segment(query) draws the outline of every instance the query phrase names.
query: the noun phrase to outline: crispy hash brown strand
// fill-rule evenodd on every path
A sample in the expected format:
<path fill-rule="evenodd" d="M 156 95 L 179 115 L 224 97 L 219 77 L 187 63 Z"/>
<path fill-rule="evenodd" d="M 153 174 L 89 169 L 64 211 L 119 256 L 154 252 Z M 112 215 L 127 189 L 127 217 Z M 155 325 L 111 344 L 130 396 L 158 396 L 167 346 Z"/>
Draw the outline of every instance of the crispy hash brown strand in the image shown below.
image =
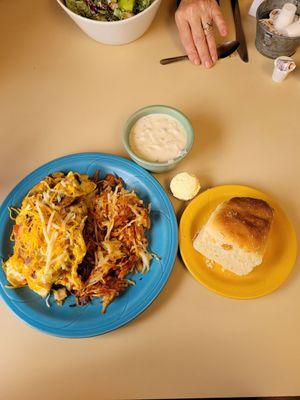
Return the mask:
<path fill-rule="evenodd" d="M 125 190 L 123 180 L 109 174 L 103 180 L 99 180 L 98 176 L 94 176 L 94 180 L 97 184 L 97 190 L 94 200 L 89 206 L 87 219 L 84 231 L 84 237 L 87 248 L 87 252 L 79 271 L 84 282 L 83 288 L 75 293 L 79 304 L 86 304 L 94 297 L 102 299 L 102 312 L 104 313 L 107 306 L 133 282 L 125 278 L 132 272 L 139 272 L 144 273 L 148 271 L 152 256 L 147 249 L 148 241 L 145 235 L 145 231 L 150 229 L 149 208 L 145 207 L 143 201 L 132 191 Z"/>

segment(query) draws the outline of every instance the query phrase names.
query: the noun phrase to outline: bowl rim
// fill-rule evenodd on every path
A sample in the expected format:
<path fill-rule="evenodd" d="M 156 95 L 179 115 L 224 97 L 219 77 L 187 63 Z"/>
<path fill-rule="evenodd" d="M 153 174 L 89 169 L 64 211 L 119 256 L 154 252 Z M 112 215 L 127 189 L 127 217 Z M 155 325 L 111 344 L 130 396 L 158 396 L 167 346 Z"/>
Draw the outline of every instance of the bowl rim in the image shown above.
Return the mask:
<path fill-rule="evenodd" d="M 139 109 L 131 115 L 127 120 L 123 127 L 122 132 L 122 141 L 126 151 L 133 160 L 137 160 L 138 162 L 150 167 L 167 167 L 182 160 L 184 158 L 185 158 L 190 151 L 194 143 L 194 130 L 191 122 L 187 116 L 182 112 L 176 108 L 170 106 L 159 104 L 154 105 L 150 105 Z M 129 135 L 128 128 L 131 122 L 143 112 L 148 111 L 147 115 L 154 113 L 156 112 L 149 111 L 158 108 L 168 110 L 175 112 L 175 114 L 179 114 L 182 119 L 185 120 L 191 135 L 190 143 L 186 147 L 183 153 L 177 157 L 171 160 L 164 162 L 155 162 L 146 160 L 138 156 L 131 148 L 129 141 Z M 181 123 L 180 119 L 176 119 Z"/>
<path fill-rule="evenodd" d="M 103 25 L 107 24 L 111 24 L 118 25 L 127 24 L 134 19 L 136 19 L 140 17 L 148 12 L 148 10 L 152 9 L 156 3 L 161 3 L 162 0 L 154 0 L 151 4 L 151 5 L 141 12 L 126 19 L 114 21 L 100 21 L 91 19 L 77 14 L 71 10 L 64 4 L 64 0 L 56 0 L 59 5 L 68 13 L 68 12 L 75 16 L 84 21 L 88 21 L 93 24 Z"/>

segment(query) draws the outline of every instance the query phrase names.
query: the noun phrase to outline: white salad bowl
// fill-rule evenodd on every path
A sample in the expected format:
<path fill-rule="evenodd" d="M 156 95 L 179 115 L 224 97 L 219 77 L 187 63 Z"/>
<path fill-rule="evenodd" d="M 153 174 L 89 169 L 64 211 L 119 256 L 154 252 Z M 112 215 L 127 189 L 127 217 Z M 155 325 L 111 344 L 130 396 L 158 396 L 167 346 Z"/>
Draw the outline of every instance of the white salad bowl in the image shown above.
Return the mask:
<path fill-rule="evenodd" d="M 121 45 L 129 43 L 141 37 L 147 30 L 151 24 L 160 6 L 162 0 L 154 0 L 150 6 L 140 13 L 127 19 L 116 21 L 96 21 L 76 14 L 66 7 L 64 0 L 56 0 L 61 7 L 79 27 L 84 32 L 90 37 L 99 42 L 104 44 L 115 45 Z"/>

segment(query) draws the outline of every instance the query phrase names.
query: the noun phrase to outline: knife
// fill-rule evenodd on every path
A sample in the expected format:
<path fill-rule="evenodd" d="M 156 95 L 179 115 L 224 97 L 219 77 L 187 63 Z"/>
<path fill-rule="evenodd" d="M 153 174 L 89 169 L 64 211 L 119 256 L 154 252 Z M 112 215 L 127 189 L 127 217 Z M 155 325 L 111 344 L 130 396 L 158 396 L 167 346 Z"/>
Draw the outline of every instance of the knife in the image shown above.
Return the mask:
<path fill-rule="evenodd" d="M 247 47 L 245 35 L 244 33 L 242 24 L 240 11 L 239 4 L 238 0 L 231 0 L 231 5 L 233 13 L 234 20 L 236 33 L 236 39 L 240 44 L 239 49 L 238 47 L 237 51 L 240 57 L 244 62 L 249 62 Z"/>
<path fill-rule="evenodd" d="M 221 45 L 217 48 L 218 58 L 220 59 L 228 57 L 230 55 L 239 48 L 240 43 L 237 41 L 229 41 L 231 42 L 226 42 Z M 160 60 L 161 65 L 166 65 L 171 63 L 188 59 L 188 55 L 182 55 L 184 56 L 179 56 L 175 57 L 167 58 Z"/>

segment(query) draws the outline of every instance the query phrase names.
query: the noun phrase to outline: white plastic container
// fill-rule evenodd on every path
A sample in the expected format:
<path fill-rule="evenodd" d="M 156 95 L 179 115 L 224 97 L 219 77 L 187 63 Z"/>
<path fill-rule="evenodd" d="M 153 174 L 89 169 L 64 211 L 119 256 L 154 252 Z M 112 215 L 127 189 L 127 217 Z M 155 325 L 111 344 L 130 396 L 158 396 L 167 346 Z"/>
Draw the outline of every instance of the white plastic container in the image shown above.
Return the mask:
<path fill-rule="evenodd" d="M 140 13 L 134 16 L 124 20 L 108 22 L 110 21 L 97 21 L 83 17 L 74 13 L 66 7 L 63 0 L 56 0 L 61 7 L 79 27 L 84 32 L 93 39 L 103 44 L 116 45 L 121 45 L 129 43 L 139 38 L 145 33 L 151 24 L 160 6 L 162 0 L 156 0 L 146 9 Z"/>
<path fill-rule="evenodd" d="M 254 16 L 252 17 L 256 17 L 256 13 L 258 8 L 260 5 L 264 0 L 253 0 L 253 4 L 252 2 L 250 9 L 249 10 L 249 15 Z"/>
<path fill-rule="evenodd" d="M 284 31 L 285 35 L 289 37 L 300 37 L 300 23 L 299 19 L 296 23 L 295 21 L 294 23 L 287 26 Z"/>
<path fill-rule="evenodd" d="M 287 26 L 293 23 L 297 8 L 294 4 L 290 3 L 286 3 L 281 10 L 277 17 L 274 21 L 274 26 L 276 30 L 280 32 L 280 31 L 284 30 Z"/>
<path fill-rule="evenodd" d="M 274 68 L 272 78 L 274 82 L 282 82 L 288 75 L 291 72 L 296 68 L 296 65 L 292 58 L 290 57 L 281 56 L 274 60 Z M 283 69 L 282 66 L 283 62 L 285 64 Z"/>

